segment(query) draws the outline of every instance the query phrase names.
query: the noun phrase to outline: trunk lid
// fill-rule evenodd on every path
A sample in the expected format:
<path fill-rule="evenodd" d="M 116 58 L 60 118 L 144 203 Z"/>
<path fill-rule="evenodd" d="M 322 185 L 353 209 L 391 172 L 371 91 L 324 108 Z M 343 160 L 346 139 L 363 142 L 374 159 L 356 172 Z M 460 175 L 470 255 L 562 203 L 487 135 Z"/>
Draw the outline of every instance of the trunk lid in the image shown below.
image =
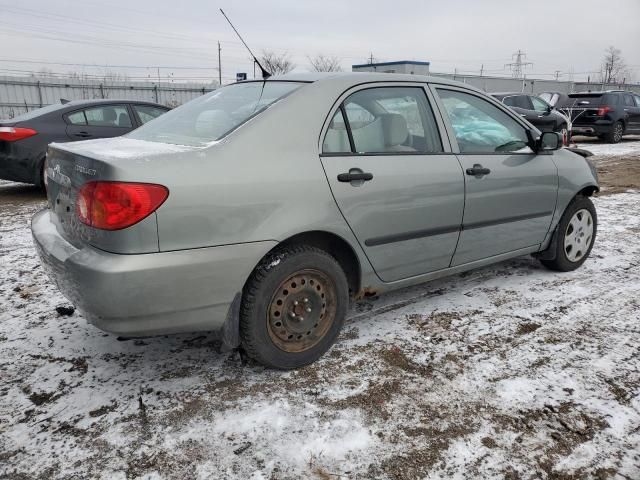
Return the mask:
<path fill-rule="evenodd" d="M 46 162 L 47 197 L 52 219 L 62 237 L 77 248 L 82 248 L 88 245 L 114 253 L 146 253 L 159 251 L 158 241 L 157 218 L 155 212 L 138 223 L 124 229 L 109 231 L 91 227 L 81 222 L 76 212 L 76 204 L 79 191 L 85 183 L 93 181 L 109 181 L 155 183 L 165 185 L 172 172 L 179 173 L 180 163 L 176 158 L 178 152 L 197 150 L 193 148 L 150 142 L 119 137 L 49 145 Z"/>
<path fill-rule="evenodd" d="M 46 161 L 47 198 L 54 222 L 59 233 L 71 244 L 79 248 L 91 243 L 96 234 L 94 229 L 80 222 L 75 211 L 77 197 L 80 187 L 88 181 L 95 180 L 106 180 L 111 178 L 111 167 L 104 162 L 66 150 L 60 145 L 52 144 L 49 148 Z"/>

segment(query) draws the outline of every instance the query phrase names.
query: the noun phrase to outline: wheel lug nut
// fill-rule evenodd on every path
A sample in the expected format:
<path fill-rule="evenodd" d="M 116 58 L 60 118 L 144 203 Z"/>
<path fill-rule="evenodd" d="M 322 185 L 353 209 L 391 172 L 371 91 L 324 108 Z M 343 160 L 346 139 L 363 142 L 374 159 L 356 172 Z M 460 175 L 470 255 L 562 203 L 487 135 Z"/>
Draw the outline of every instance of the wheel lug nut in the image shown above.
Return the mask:
<path fill-rule="evenodd" d="M 298 301 L 294 301 L 293 303 L 296 307 L 299 303 Z"/>
<path fill-rule="evenodd" d="M 306 303 L 310 302 L 309 301 L 309 299 L 308 298 L 304 298 L 303 302 Z"/>
<path fill-rule="evenodd" d="M 311 312 L 311 308 L 307 307 L 306 310 L 306 312 Z"/>
<path fill-rule="evenodd" d="M 289 315 L 293 318 L 297 317 L 295 316 L 297 315 L 293 312 L 289 312 L 291 313 Z"/>
<path fill-rule="evenodd" d="M 302 317 L 298 317 L 300 322 L 303 322 L 304 320 L 304 318 Z"/>

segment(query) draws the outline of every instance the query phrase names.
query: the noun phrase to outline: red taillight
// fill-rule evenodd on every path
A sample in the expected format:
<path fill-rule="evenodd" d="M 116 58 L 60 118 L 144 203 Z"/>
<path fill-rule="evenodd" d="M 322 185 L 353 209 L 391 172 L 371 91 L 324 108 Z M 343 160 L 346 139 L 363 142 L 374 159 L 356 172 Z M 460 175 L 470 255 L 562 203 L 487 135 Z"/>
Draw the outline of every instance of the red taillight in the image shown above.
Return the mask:
<path fill-rule="evenodd" d="M 139 222 L 155 211 L 165 201 L 169 194 L 168 189 L 162 185 L 141 183 L 117 182 L 102 182 L 98 181 L 85 183 L 79 191 L 76 203 L 76 213 L 81 222 L 98 229 L 111 230 L 117 230 L 126 228 Z"/>
<path fill-rule="evenodd" d="M 9 141 L 9 142 L 21 140 L 36 135 L 37 131 L 29 128 L 11 127 L 0 127 L 0 140 Z"/>
<path fill-rule="evenodd" d="M 605 106 L 603 107 L 598 108 L 597 115 L 599 116 L 603 116 L 610 112 L 614 110 L 609 106 Z"/>

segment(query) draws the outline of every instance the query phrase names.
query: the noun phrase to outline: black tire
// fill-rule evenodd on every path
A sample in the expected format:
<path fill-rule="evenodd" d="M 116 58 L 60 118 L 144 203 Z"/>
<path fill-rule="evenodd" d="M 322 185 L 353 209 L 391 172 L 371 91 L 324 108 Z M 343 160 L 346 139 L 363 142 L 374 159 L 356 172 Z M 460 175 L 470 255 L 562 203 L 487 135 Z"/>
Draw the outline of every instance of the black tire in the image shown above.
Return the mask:
<path fill-rule="evenodd" d="M 255 269 L 244 288 L 240 313 L 240 332 L 242 346 L 250 357 L 267 366 L 279 369 L 294 369 L 312 363 L 324 354 L 335 341 L 344 322 L 349 302 L 349 288 L 345 273 L 335 258 L 323 250 L 311 246 L 297 245 L 282 248 L 267 256 Z"/>
<path fill-rule="evenodd" d="M 624 133 L 624 124 L 620 121 L 616 121 L 612 126 L 611 130 L 604 135 L 603 136 L 604 140 L 609 143 L 619 143 L 621 140 Z"/>
<path fill-rule="evenodd" d="M 555 247 L 555 258 L 551 260 L 541 260 L 541 263 L 546 267 L 552 270 L 565 272 L 574 270 L 580 267 L 586 260 L 589 256 L 596 238 L 597 228 L 597 214 L 594 206 L 591 200 L 587 197 L 578 194 L 567 207 L 560 220 L 556 231 L 552 239 L 555 245 L 550 245 L 550 248 Z M 578 240 L 583 243 L 578 244 L 576 248 L 581 248 L 584 250 L 572 250 L 575 246 L 570 244 L 570 236 L 572 240 L 581 232 L 570 227 L 570 223 L 576 214 L 583 211 L 587 211 L 591 215 L 592 231 L 587 243 L 588 233 L 582 232 L 583 236 Z M 572 259 L 570 257 L 576 254 L 581 254 L 580 258 Z"/>

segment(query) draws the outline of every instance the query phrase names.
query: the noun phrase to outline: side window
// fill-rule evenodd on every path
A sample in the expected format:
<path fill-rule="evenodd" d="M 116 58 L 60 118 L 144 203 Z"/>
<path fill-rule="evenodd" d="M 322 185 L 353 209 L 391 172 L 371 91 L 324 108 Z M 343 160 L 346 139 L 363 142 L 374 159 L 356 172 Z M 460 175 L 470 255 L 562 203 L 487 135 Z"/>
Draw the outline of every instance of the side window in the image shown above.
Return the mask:
<path fill-rule="evenodd" d="M 517 98 L 516 103 L 516 107 L 523 109 L 530 110 L 534 110 L 533 105 L 529 96 L 525 95 L 519 95 Z"/>
<path fill-rule="evenodd" d="M 428 103 L 424 90 L 419 87 L 377 87 L 356 92 L 347 98 L 343 104 L 347 122 L 347 127 L 351 133 L 356 153 L 362 154 L 381 153 L 434 153 L 443 151 L 434 115 Z M 334 148 L 338 145 L 348 145 L 348 138 L 339 132 L 344 119 L 340 119 L 341 114 L 336 113 L 325 138 L 323 151 L 328 152 L 327 148 Z"/>
<path fill-rule="evenodd" d="M 628 94 L 625 94 L 624 97 L 624 105 L 627 106 L 635 106 L 635 103 L 633 98 L 632 95 Z"/>
<path fill-rule="evenodd" d="M 539 112 L 547 112 L 549 105 L 542 100 L 536 97 L 530 97 L 534 110 L 538 111 Z"/>
<path fill-rule="evenodd" d="M 438 94 L 444 106 L 454 131 L 460 151 L 464 153 L 512 152 L 516 151 L 531 152 L 528 146 L 528 138 L 525 128 L 518 123 L 504 112 L 484 99 L 464 92 L 442 89 L 437 89 Z"/>
<path fill-rule="evenodd" d="M 132 126 L 127 107 L 124 105 L 106 105 L 98 107 L 89 108 L 84 111 L 87 119 L 87 124 L 91 126 L 122 127 L 131 128 Z"/>
<path fill-rule="evenodd" d="M 636 95 L 633 97 L 635 98 L 635 102 L 637 107 L 640 107 L 640 96 Z"/>
<path fill-rule="evenodd" d="M 134 103 L 133 107 L 137 114 L 142 124 L 144 124 L 153 119 L 156 118 L 166 112 L 166 110 L 151 106 L 147 105 L 135 105 Z"/>
<path fill-rule="evenodd" d="M 342 109 L 339 109 L 334 116 L 326 133 L 322 149 L 323 153 L 340 153 L 351 152 L 351 148 L 348 136 L 347 128 L 343 116 Z"/>
<path fill-rule="evenodd" d="M 87 124 L 85 116 L 84 111 L 81 110 L 67 115 L 67 121 L 72 125 L 85 125 Z"/>

